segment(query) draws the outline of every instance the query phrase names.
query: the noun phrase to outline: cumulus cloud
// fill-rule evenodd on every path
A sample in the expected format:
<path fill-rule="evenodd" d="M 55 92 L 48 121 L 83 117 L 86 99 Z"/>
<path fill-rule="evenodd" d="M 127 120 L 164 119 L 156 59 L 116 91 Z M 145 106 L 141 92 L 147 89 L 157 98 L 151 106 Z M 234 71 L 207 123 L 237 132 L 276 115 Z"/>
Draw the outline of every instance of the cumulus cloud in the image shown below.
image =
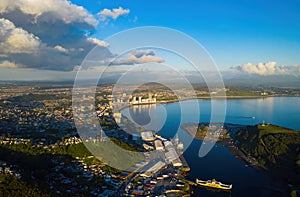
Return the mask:
<path fill-rule="evenodd" d="M 65 48 L 59 45 L 57 45 L 53 48 L 59 51 L 64 53 L 68 53 L 68 49 Z"/>
<path fill-rule="evenodd" d="M 98 23 L 98 20 L 84 8 L 76 5 L 67 0 L 16 0 L 12 1 L 8 0 L 0 0 L 0 16 L 11 21 L 17 26 L 35 35 L 45 42 L 53 42 L 54 46 L 63 44 L 61 40 L 70 45 L 76 40 L 83 39 L 85 33 L 94 30 Z"/>
<path fill-rule="evenodd" d="M 72 71 L 77 68 L 92 49 L 97 46 L 98 50 L 97 57 L 89 57 L 96 59 L 95 64 L 90 67 L 105 65 L 118 55 L 110 52 L 108 48 L 109 44 L 91 36 L 97 25 L 98 21 L 95 17 L 82 7 L 74 4 L 67 0 L 0 0 L 0 60 L 1 68 L 25 68 L 45 70 Z M 164 62 L 163 58 L 156 57 L 154 50 L 136 50 L 124 57 L 124 59 L 111 63 L 116 65 L 124 64 L 128 65 L 139 64 L 150 62 Z M 97 14 L 107 20 L 112 19 L 116 19 L 121 16 L 129 14 L 130 10 L 121 7 L 110 10 L 106 8 Z"/>
<path fill-rule="evenodd" d="M 43 42 L 38 37 L 33 34 L 28 32 L 22 28 L 18 27 L 10 20 L 2 18 L 0 21 L 0 62 L 4 62 L 1 67 L 19 68 L 21 64 L 23 68 L 30 68 L 48 70 L 54 70 L 71 71 L 76 66 L 80 65 L 83 59 L 90 50 L 96 46 L 105 45 L 99 40 L 93 39 L 92 43 L 90 38 L 84 35 L 77 37 L 72 37 L 73 43 L 70 44 L 64 41 L 65 38 L 58 37 L 56 42 Z M 110 58 L 110 54 L 106 49 L 104 53 Z M 14 62 L 14 64 L 19 66 L 13 66 L 13 64 L 7 62 Z M 59 42 L 63 44 L 55 44 Z"/>
<path fill-rule="evenodd" d="M 108 47 L 109 45 L 107 42 L 99 40 L 100 39 L 94 38 L 87 38 L 88 42 L 89 40 L 90 42 L 102 47 Z"/>
<path fill-rule="evenodd" d="M 19 64 L 15 64 L 14 62 L 6 61 L 2 61 L 4 62 L 0 62 L 0 68 L 19 68 L 23 67 L 23 66 Z"/>
<path fill-rule="evenodd" d="M 12 1 L 6 0 L 0 0 L 0 32 L 0 62 L 13 62 L 17 65 L 22 65 L 23 68 L 28 68 L 48 70 L 53 70 L 72 71 L 76 66 L 80 65 L 85 56 L 96 46 L 100 47 L 104 58 L 110 58 L 112 55 L 107 48 L 108 44 L 95 38 L 90 38 L 90 34 L 94 31 L 98 23 L 95 17 L 82 7 L 76 5 L 67 0 L 16 0 Z M 5 63 L 2 67 L 9 64 Z"/>
<path fill-rule="evenodd" d="M 90 13 L 81 6 L 78 6 L 66 0 L 42 0 L 44 1 L 38 0 L 1 0 L 0 5 L 0 14 L 8 14 L 17 11 L 23 13 L 23 14 L 32 16 L 36 20 L 30 21 L 33 23 L 38 23 L 39 20 L 44 21 L 52 22 L 58 20 L 68 23 L 80 22 L 89 24 L 93 26 L 96 26 L 98 22 Z"/>
<path fill-rule="evenodd" d="M 112 64 L 117 65 L 127 65 L 140 64 L 153 62 L 156 63 L 160 63 L 164 62 L 164 59 L 160 57 L 155 56 L 155 51 L 153 50 L 133 50 L 123 59 L 114 61 Z"/>
<path fill-rule="evenodd" d="M 298 75 L 296 76 L 300 75 L 300 64 L 293 65 L 289 66 L 278 66 L 276 62 L 272 61 L 270 62 L 265 63 L 259 62 L 261 63 L 255 64 L 249 63 L 237 66 L 232 66 L 231 69 L 239 72 L 247 74 L 251 74 L 264 75 L 264 76 L 269 75 Z"/>
<path fill-rule="evenodd" d="M 155 55 L 155 51 L 150 49 L 148 50 L 134 50 L 129 54 L 136 56 L 138 58 L 139 58 L 143 56 L 153 56 Z"/>
<path fill-rule="evenodd" d="M 108 19 L 107 18 L 117 19 L 118 18 L 121 16 L 126 15 L 130 13 L 130 10 L 128 9 L 124 9 L 121 7 L 117 8 L 115 8 L 111 10 L 106 8 L 99 12 L 98 14 L 100 17 L 100 19 L 104 21 Z"/>
<path fill-rule="evenodd" d="M 6 19 L 2 18 L 0 18 L 0 52 L 3 53 L 32 53 L 38 51 L 39 45 L 40 47 L 40 42 L 39 38 L 21 28 L 19 28 L 15 27 L 14 23 Z"/>
<path fill-rule="evenodd" d="M 150 55 L 144 55 L 140 57 L 136 57 L 135 55 L 129 55 L 126 59 L 125 61 L 129 63 L 136 64 L 136 63 L 140 64 L 142 63 L 155 62 L 160 63 L 164 62 L 164 59 L 163 58 Z"/>

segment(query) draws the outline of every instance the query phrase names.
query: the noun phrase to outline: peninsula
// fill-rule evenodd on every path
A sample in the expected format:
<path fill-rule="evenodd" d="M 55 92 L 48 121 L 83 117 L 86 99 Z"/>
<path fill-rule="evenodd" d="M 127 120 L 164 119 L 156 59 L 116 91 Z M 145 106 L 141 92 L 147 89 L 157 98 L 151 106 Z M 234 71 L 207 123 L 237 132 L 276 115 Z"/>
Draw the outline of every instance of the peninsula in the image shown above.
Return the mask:
<path fill-rule="evenodd" d="M 252 126 L 225 123 L 217 129 L 217 123 L 187 123 L 180 126 L 182 127 L 189 135 L 196 139 L 207 141 L 215 140 L 218 143 L 228 148 L 233 155 L 243 160 L 253 167 L 263 169 L 270 173 L 271 175 L 279 178 L 289 184 L 290 188 L 293 189 L 299 188 L 300 184 L 300 132 L 298 131 L 270 124 L 260 124 Z"/>

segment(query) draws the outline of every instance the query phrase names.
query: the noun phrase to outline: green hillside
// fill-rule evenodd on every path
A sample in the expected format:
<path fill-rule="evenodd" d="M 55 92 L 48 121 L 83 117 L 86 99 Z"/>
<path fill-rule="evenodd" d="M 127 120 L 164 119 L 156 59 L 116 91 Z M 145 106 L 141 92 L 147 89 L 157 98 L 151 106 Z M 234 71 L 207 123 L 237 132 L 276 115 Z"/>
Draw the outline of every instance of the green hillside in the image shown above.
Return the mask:
<path fill-rule="evenodd" d="M 273 125 L 257 125 L 255 126 L 248 126 L 243 129 L 234 136 L 236 142 L 237 142 L 239 149 L 247 155 L 252 157 L 256 159 L 259 164 L 265 166 L 275 175 L 285 179 L 287 181 L 295 184 L 300 185 L 300 132 L 293 130 Z"/>

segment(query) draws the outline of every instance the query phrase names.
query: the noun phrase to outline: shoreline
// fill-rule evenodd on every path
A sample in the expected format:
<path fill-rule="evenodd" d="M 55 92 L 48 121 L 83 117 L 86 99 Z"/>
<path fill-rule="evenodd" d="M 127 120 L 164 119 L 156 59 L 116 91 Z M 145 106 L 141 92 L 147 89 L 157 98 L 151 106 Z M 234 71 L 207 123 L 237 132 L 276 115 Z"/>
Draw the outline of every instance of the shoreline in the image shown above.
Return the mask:
<path fill-rule="evenodd" d="M 152 104 L 165 104 L 177 102 L 190 100 L 201 99 L 205 100 L 220 99 L 263 99 L 267 98 L 284 97 L 300 97 L 300 96 L 290 95 L 272 95 L 270 96 L 212 96 L 214 97 L 208 96 L 201 96 L 194 98 L 188 98 L 172 100 L 162 100 L 158 101 L 155 103 L 151 103 Z M 136 105 L 143 105 L 143 103 L 139 104 L 133 104 Z M 146 105 L 150 103 L 148 103 L 145 103 Z"/>
<path fill-rule="evenodd" d="M 161 100 L 157 101 L 154 103 L 141 103 L 129 104 L 128 106 L 148 105 L 161 104 L 165 104 L 178 102 L 183 101 L 199 99 L 207 100 L 218 99 L 263 99 L 267 98 L 284 97 L 300 97 L 300 96 L 288 95 L 274 95 L 270 96 L 212 96 L 214 97 L 208 96 L 202 96 L 194 98 L 188 98 L 172 100 Z"/>
<path fill-rule="evenodd" d="M 238 147 L 234 144 L 234 140 L 231 136 L 227 135 L 230 137 L 224 138 L 220 138 L 220 136 L 216 142 L 217 143 L 228 149 L 233 156 L 238 159 L 243 161 L 248 165 L 254 168 L 259 169 L 264 171 L 268 171 L 270 170 L 261 165 L 256 163 L 254 159 L 248 158 L 245 154 L 245 153 L 238 149 Z M 200 137 L 202 138 L 195 137 L 195 134 L 192 129 L 186 127 L 186 125 L 184 125 L 180 127 L 182 129 L 187 133 L 193 138 L 198 140 L 202 140 L 204 143 L 204 138 Z M 243 125 L 227 123 L 224 123 L 224 125 L 230 125 L 242 127 L 246 127 L 248 125 Z M 190 124 L 188 127 L 197 125 L 198 127 L 198 123 L 187 123 Z"/>
<path fill-rule="evenodd" d="M 150 105 L 163 104 L 167 104 L 179 102 L 184 101 L 200 99 L 206 100 L 217 99 L 256 99 L 263 98 L 274 97 L 272 96 L 220 96 L 212 97 L 208 96 L 204 96 L 202 97 L 192 98 L 188 98 L 173 100 L 163 100 L 157 101 L 154 103 L 139 103 L 131 104 L 131 103 L 126 105 L 119 108 L 119 112 L 120 111 L 128 107 L 144 105 Z"/>
<path fill-rule="evenodd" d="M 200 97 L 192 98 L 188 98 L 172 100 L 161 100 L 156 102 L 157 105 L 157 103 L 160 104 L 165 104 L 177 102 L 189 100 L 200 99 L 208 100 L 215 99 L 257 99 L 262 98 L 277 97 L 281 97 L 279 96 L 212 96 L 214 97 L 208 96 L 198 96 Z M 154 102 L 153 104 L 155 104 Z M 138 103 L 137 105 L 139 105 Z"/>
<path fill-rule="evenodd" d="M 184 101 L 200 99 L 206 100 L 219 99 L 228 99 L 232 100 L 237 99 L 262 99 L 280 97 L 300 97 L 300 96 L 286 95 L 277 95 L 275 96 L 217 96 L 213 97 L 207 96 L 203 96 L 195 98 L 186 98 L 178 100 L 164 100 L 158 101 L 155 103 L 140 103 L 130 104 L 120 107 L 119 110 L 120 111 L 128 107 L 143 105 L 150 105 L 163 104 L 161 105 L 167 104 L 179 102 Z"/>
<path fill-rule="evenodd" d="M 230 136 L 226 138 L 220 138 L 215 142 L 218 144 L 222 146 L 228 150 L 232 156 L 239 160 L 245 164 L 245 167 L 250 167 L 262 174 L 263 174 L 269 178 L 272 184 L 279 185 L 282 187 L 277 189 L 281 191 L 281 192 L 286 193 L 290 190 L 286 182 L 275 175 L 266 167 L 259 164 L 253 159 L 246 156 L 246 155 L 243 151 L 239 150 L 237 146 L 234 143 L 234 139 Z M 193 125 L 197 125 L 200 123 L 187 123 L 186 125 L 180 126 L 181 129 L 185 131 L 188 135 L 194 139 L 201 140 L 202 140 L 202 144 L 204 142 L 204 138 L 200 137 L 202 138 L 195 137 L 195 131 L 196 130 L 187 128 L 187 124 L 189 128 Z M 234 124 L 228 123 L 224 123 L 224 125 L 230 125 L 235 126 L 246 127 L 247 125 Z"/>

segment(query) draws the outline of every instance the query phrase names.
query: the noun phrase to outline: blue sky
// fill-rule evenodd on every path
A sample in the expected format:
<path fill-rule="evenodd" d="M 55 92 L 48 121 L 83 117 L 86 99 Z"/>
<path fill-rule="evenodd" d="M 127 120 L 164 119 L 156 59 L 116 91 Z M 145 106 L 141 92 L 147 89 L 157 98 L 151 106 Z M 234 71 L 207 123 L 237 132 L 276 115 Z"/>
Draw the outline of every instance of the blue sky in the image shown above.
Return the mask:
<path fill-rule="evenodd" d="M 300 58 L 299 54 L 300 50 L 300 1 L 259 1 L 215 0 L 197 1 L 193 0 L 179 1 L 172 1 L 168 0 L 160 1 L 137 0 L 123 1 L 112 1 L 108 0 L 100 1 L 73 0 L 74 3 L 84 6 L 93 13 L 97 13 L 102 7 L 114 8 L 119 6 L 130 9 L 130 13 L 127 17 L 121 18 L 113 23 L 104 28 L 99 28 L 96 34 L 103 39 L 112 34 L 133 27 L 153 25 L 173 28 L 181 31 L 197 39 L 211 54 L 221 67 L 228 67 L 249 62 L 255 63 L 260 62 L 275 61 L 283 65 L 296 64 L 300 62 Z M 139 18 L 135 23 L 131 22 L 135 17 Z"/>
<path fill-rule="evenodd" d="M 40 1 L 37 5 L 37 0 L 32 0 L 25 4 L 21 0 L 17 0 L 12 3 L 6 0 L 0 3 L 0 17 L 1 21 L 0 28 L 6 28 L 5 31 L 10 32 L 14 29 L 22 29 L 22 34 L 28 38 L 30 47 L 38 46 L 40 58 L 22 50 L 17 44 L 12 47 L 11 42 L 2 44 L 2 48 L 14 49 L 10 50 L 0 50 L 0 77 L 4 79 L 8 78 L 6 73 L 15 73 L 14 78 L 19 76 L 17 72 L 25 73 L 40 73 L 49 71 L 53 77 L 66 75 L 81 61 L 85 54 L 80 51 L 87 51 L 94 45 L 102 45 L 104 44 L 88 38 L 96 38 L 101 42 L 115 33 L 135 27 L 146 26 L 161 26 L 176 29 L 196 39 L 211 55 L 221 70 L 228 70 L 233 69 L 250 74 L 272 74 L 300 72 L 300 16 L 300 1 L 294 0 L 285 1 L 271 0 L 262 1 L 254 0 L 207 0 L 203 1 L 191 0 L 180 1 L 168 0 L 113 0 L 71 0 L 69 4 L 67 0 L 47 0 L 48 8 Z M 106 9 L 111 11 L 120 7 L 128 12 L 115 18 L 109 17 L 103 20 L 99 17 L 99 13 Z M 20 13 L 19 17 L 12 17 L 11 10 Z M 36 10 L 30 12 L 24 8 L 34 6 Z M 60 2 L 59 7 L 54 6 L 56 2 Z M 78 9 L 78 6 L 82 6 L 84 10 Z M 34 20 L 31 16 L 36 15 Z M 54 14 L 49 16 L 49 12 Z M 9 39 L 3 35 L 4 39 Z M 109 54 L 109 50 L 104 53 Z M 61 74 L 62 70 L 66 74 Z M 39 70 L 34 72 L 30 70 Z"/>

